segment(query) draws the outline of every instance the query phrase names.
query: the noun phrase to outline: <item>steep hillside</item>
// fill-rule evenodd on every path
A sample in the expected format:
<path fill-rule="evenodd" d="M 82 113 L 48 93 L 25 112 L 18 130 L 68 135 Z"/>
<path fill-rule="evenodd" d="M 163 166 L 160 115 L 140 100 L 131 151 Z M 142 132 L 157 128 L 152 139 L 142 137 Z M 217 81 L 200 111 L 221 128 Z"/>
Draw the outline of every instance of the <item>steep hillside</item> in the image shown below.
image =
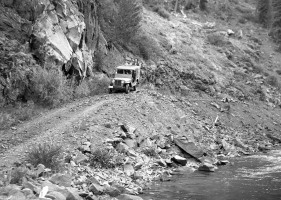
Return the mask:
<path fill-rule="evenodd" d="M 253 4 L 242 2 L 238 4 L 232 3 L 226 8 L 221 5 L 213 8 L 210 2 L 210 12 L 206 13 L 198 11 L 189 10 L 185 15 L 179 14 L 171 16 L 168 20 L 161 17 L 156 13 L 145 10 L 143 27 L 155 41 L 158 46 L 158 56 L 163 59 L 151 66 L 148 77 L 155 84 L 163 88 L 167 87 L 173 91 L 186 93 L 197 90 L 205 92 L 212 96 L 219 94 L 228 94 L 237 99 L 242 100 L 262 100 L 269 101 L 277 106 L 280 106 L 280 96 L 275 91 L 280 89 L 280 76 L 276 73 L 280 68 L 278 58 L 280 53 L 274 52 L 274 45 L 267 36 L 267 31 L 252 21 L 254 18 L 255 8 Z"/>

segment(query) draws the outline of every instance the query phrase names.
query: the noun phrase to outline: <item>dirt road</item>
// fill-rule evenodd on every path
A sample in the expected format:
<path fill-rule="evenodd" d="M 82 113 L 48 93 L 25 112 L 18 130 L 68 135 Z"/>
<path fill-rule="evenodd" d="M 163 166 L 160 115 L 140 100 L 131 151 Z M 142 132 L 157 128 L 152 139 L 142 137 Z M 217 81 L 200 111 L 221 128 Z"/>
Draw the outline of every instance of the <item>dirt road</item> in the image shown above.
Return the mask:
<path fill-rule="evenodd" d="M 66 105 L 61 108 L 49 111 L 50 112 L 45 113 L 31 121 L 22 124 L 9 130 L 3 131 L 0 136 L 1 145 L 0 150 L 1 166 L 9 165 L 18 160 L 22 158 L 28 150 L 31 147 L 35 144 L 41 143 L 47 141 L 63 142 L 68 142 L 67 134 L 63 134 L 68 130 L 78 121 L 88 116 L 93 114 L 93 112 L 103 105 L 114 100 L 107 100 L 107 96 L 106 95 L 84 99 L 78 102 L 74 102 L 70 104 Z"/>

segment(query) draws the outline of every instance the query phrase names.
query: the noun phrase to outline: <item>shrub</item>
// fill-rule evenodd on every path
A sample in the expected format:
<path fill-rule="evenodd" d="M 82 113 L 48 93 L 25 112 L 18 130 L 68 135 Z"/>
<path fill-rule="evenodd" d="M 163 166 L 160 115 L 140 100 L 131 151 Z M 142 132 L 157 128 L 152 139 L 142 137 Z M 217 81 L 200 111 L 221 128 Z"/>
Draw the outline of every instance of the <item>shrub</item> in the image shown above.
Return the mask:
<path fill-rule="evenodd" d="M 38 68 L 33 70 L 33 76 L 31 77 L 30 90 L 31 99 L 34 99 L 36 102 L 41 103 L 48 106 L 55 106 L 63 102 L 69 101 L 70 98 L 71 100 L 72 94 L 72 90 L 70 86 L 68 84 L 65 78 L 60 70 L 50 70 L 50 71 L 40 68 Z"/>
<path fill-rule="evenodd" d="M 102 72 L 104 63 L 103 52 L 99 50 L 95 52 L 95 58 L 94 56 L 95 62 L 95 68 L 98 72 Z"/>
<path fill-rule="evenodd" d="M 90 165 L 94 167 L 105 168 L 114 168 L 123 164 L 124 155 L 117 153 L 115 149 L 113 149 L 99 148 L 95 150 L 90 157 Z"/>
<path fill-rule="evenodd" d="M 82 98 L 90 95 L 91 92 L 88 85 L 87 81 L 84 81 L 74 89 L 74 97 L 77 98 Z"/>
<path fill-rule="evenodd" d="M 108 88 L 110 81 L 109 79 L 101 77 L 100 79 L 96 77 L 86 81 L 87 82 L 90 94 L 90 96 L 92 96 L 106 93 L 108 92 Z"/>
<path fill-rule="evenodd" d="M 43 164 L 44 166 L 53 170 L 58 170 L 61 168 L 62 160 L 62 146 L 51 144 L 44 143 L 34 147 L 33 148 L 27 155 L 25 160 L 29 163 L 36 167 L 39 164 Z"/>
<path fill-rule="evenodd" d="M 268 78 L 267 76 L 266 82 L 270 85 L 274 87 L 280 87 L 280 85 L 278 81 L 277 77 L 273 76 L 269 76 Z"/>
<path fill-rule="evenodd" d="M 131 51 L 134 55 L 137 55 L 145 60 L 147 60 L 151 59 L 156 62 L 158 61 L 158 58 L 156 57 L 162 57 L 163 55 L 163 53 L 160 46 L 158 42 L 145 33 L 140 33 L 137 37 L 136 36 L 132 42 L 132 45 L 136 48 Z"/>
<path fill-rule="evenodd" d="M 212 33 L 214 34 L 209 34 L 207 37 L 208 42 L 213 45 L 217 46 L 221 46 L 225 44 L 226 43 L 225 38 L 224 36 L 219 33 Z"/>
<path fill-rule="evenodd" d="M 156 12 L 162 17 L 166 19 L 170 20 L 170 14 L 169 13 L 164 7 L 160 6 L 157 6 L 153 8 L 153 11 Z"/>
<path fill-rule="evenodd" d="M 26 176 L 28 170 L 26 169 L 28 168 L 22 167 L 18 167 L 14 169 L 11 172 L 11 177 L 10 184 L 20 184 L 22 183 L 22 179 Z"/>

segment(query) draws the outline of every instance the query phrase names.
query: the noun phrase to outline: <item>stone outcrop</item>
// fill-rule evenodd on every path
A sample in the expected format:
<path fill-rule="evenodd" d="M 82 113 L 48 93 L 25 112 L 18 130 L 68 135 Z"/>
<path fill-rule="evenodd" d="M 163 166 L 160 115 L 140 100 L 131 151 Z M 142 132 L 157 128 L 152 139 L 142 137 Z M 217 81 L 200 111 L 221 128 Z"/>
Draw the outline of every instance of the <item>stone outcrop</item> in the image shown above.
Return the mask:
<path fill-rule="evenodd" d="M 94 53 L 99 44 L 101 47 L 106 42 L 100 32 L 98 21 L 97 6 L 97 2 L 89 0 L 84 1 L 76 0 L 69 1 L 63 0 L 59 0 L 55 1 L 51 0 L 21 0 L 12 0 L 8 1 L 0 1 L 0 31 L 9 39 L 14 39 L 18 41 L 22 44 L 28 44 L 29 50 L 38 62 L 46 68 L 62 68 L 66 74 L 75 74 L 82 78 L 91 73 Z"/>

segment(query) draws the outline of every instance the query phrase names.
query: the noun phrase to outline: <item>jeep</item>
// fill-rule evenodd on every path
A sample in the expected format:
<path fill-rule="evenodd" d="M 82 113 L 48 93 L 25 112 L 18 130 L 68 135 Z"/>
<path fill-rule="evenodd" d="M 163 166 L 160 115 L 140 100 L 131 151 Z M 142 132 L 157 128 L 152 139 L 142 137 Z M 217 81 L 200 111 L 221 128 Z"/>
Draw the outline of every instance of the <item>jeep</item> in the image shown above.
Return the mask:
<path fill-rule="evenodd" d="M 112 80 L 109 87 L 109 93 L 116 92 L 114 91 L 121 90 L 126 90 L 124 91 L 128 94 L 130 91 L 131 90 L 136 91 L 136 86 L 138 85 L 140 76 L 140 66 L 128 65 L 122 65 L 124 66 L 119 66 L 116 68 L 116 72 L 113 79 Z"/>

